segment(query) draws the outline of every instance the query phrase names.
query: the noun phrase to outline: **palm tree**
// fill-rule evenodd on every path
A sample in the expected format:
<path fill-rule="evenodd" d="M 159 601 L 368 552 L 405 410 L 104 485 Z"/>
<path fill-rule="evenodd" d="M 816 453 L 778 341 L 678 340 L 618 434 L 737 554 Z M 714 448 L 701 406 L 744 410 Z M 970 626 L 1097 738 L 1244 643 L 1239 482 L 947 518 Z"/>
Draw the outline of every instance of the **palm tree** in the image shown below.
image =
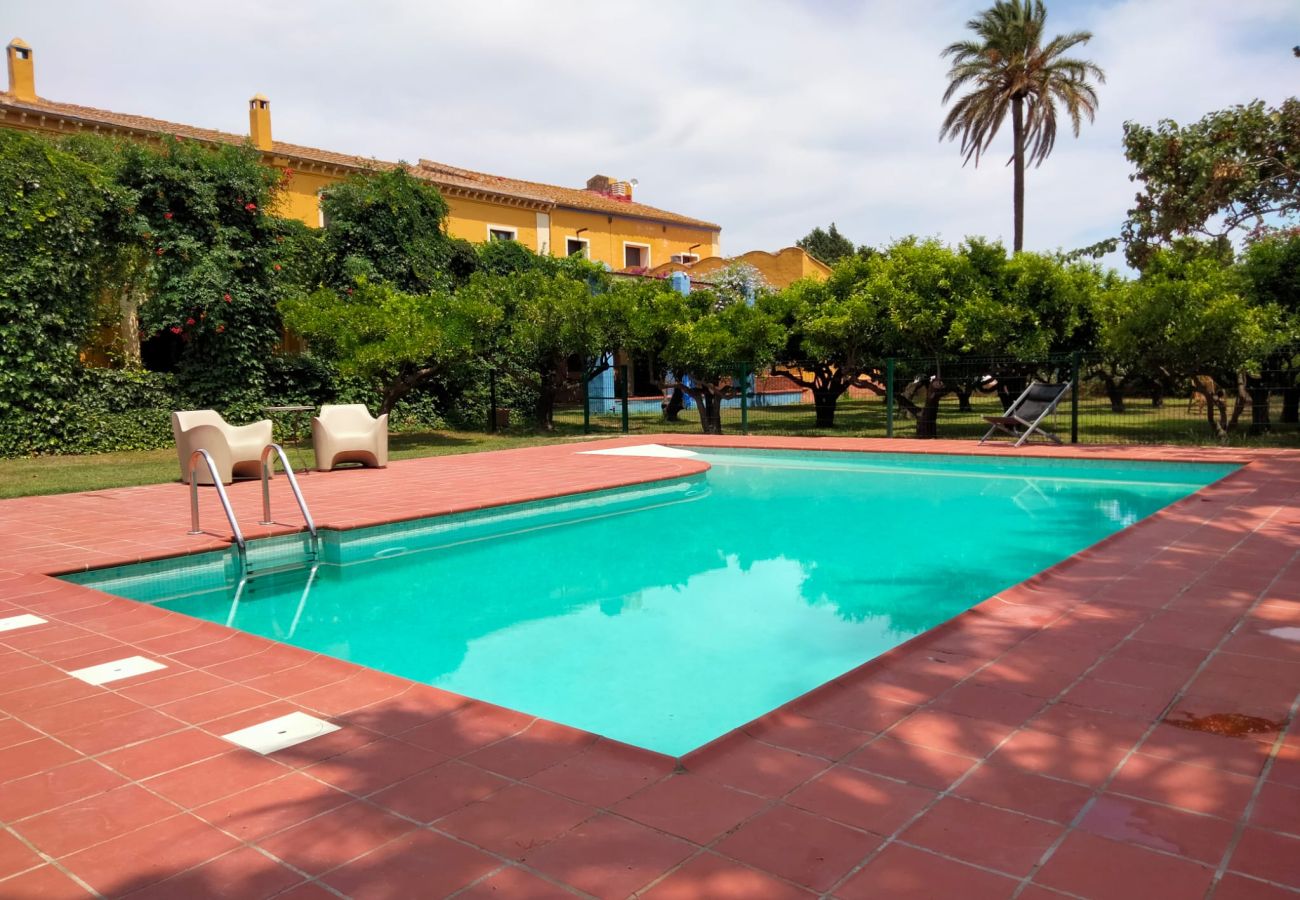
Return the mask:
<path fill-rule="evenodd" d="M 1092 121 L 1099 101 L 1091 79 L 1104 84 L 1105 74 L 1094 62 L 1065 55 L 1069 50 L 1092 39 L 1091 32 L 1079 31 L 1057 36 L 1043 44 L 1047 11 L 1042 0 L 996 0 L 994 5 L 966 23 L 977 39 L 955 42 L 943 51 L 942 56 L 950 59 L 949 84 L 942 101 L 947 104 L 959 90 L 969 87 L 947 113 L 939 138 L 960 139 L 966 163 L 974 158 L 976 166 L 1000 129 L 1010 108 L 1012 123 L 1014 178 L 1014 251 L 1023 250 L 1024 182 L 1026 157 L 1037 167 L 1050 154 L 1056 139 L 1058 101 L 1069 116 L 1075 137 L 1079 135 L 1083 115 Z"/>

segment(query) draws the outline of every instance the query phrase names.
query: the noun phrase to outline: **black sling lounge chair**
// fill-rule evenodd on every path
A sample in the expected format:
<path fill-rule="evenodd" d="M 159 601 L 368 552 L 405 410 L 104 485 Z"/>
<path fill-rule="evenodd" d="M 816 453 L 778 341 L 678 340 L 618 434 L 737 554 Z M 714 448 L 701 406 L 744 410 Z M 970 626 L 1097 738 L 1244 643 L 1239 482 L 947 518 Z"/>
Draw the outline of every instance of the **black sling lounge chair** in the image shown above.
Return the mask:
<path fill-rule="evenodd" d="M 992 426 L 981 440 L 981 445 L 997 432 L 1001 431 L 1018 438 L 1013 446 L 1020 447 L 1035 431 L 1056 444 L 1063 443 L 1059 437 L 1043 428 L 1041 424 L 1055 409 L 1060 401 L 1070 389 L 1071 381 L 1060 384 L 1032 382 L 1005 412 L 1002 416 L 987 416 L 983 418 Z"/>

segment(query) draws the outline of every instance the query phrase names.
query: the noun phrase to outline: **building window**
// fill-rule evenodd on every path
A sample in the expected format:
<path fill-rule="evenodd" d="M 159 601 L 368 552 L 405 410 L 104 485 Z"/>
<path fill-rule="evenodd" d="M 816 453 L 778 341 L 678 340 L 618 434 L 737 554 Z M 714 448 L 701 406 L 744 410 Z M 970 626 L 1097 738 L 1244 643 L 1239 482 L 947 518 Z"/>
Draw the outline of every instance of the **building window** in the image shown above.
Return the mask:
<path fill-rule="evenodd" d="M 569 236 L 566 240 L 566 256 L 581 256 L 590 259 L 589 244 L 589 240 Z"/>
<path fill-rule="evenodd" d="M 692 264 L 698 262 L 700 258 L 699 254 L 691 253 L 683 253 L 679 254 L 675 254 L 671 257 L 673 262 L 685 264 Z"/>
<path fill-rule="evenodd" d="M 650 245 L 628 243 L 624 242 L 624 268 L 647 268 L 651 265 L 650 256 Z"/>
<path fill-rule="evenodd" d="M 327 214 L 324 202 L 327 196 L 327 191 L 323 190 L 317 191 L 318 201 L 319 226 L 322 228 L 327 228 L 329 224 L 329 218 Z"/>
<path fill-rule="evenodd" d="M 517 240 L 517 229 L 509 227 L 488 225 L 488 241 Z"/>

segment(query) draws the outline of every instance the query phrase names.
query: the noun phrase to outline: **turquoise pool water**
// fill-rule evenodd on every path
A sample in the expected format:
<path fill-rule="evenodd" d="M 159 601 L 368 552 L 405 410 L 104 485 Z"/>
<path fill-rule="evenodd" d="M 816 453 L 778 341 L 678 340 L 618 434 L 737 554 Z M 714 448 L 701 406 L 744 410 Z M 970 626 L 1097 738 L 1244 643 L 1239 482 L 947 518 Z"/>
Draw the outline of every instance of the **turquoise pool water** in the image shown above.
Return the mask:
<path fill-rule="evenodd" d="M 720 451 L 702 453 L 711 471 L 695 478 L 357 531 L 324 533 L 320 564 L 250 578 L 241 589 L 230 552 L 77 574 L 70 580 L 334 656 L 672 755 L 681 755 L 815 687 L 1232 471 L 1236 466 L 813 452 Z M 255 571 L 301 555 L 297 538 L 251 544 L 250 565 Z"/>

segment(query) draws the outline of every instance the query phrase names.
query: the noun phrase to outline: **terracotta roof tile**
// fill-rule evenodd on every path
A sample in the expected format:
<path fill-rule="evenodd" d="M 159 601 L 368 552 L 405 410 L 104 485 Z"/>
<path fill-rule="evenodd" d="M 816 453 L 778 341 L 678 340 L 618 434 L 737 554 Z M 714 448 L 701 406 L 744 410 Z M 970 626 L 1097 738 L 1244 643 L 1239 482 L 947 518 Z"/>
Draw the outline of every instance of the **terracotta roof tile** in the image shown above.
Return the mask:
<path fill-rule="evenodd" d="M 532 182 L 492 175 L 420 159 L 419 164 L 411 168 L 412 173 L 450 190 L 487 193 L 546 206 L 560 206 L 675 223 L 719 231 L 719 225 L 662 210 L 645 204 L 616 199 L 593 191 Z M 45 100 L 27 101 L 18 99 L 8 92 L 0 92 L 0 110 L 48 116 L 121 130 L 166 134 L 207 142 L 239 145 L 249 139 L 244 135 L 78 105 Z M 356 170 L 383 170 L 393 168 L 397 163 L 275 141 L 269 154 Z"/>

